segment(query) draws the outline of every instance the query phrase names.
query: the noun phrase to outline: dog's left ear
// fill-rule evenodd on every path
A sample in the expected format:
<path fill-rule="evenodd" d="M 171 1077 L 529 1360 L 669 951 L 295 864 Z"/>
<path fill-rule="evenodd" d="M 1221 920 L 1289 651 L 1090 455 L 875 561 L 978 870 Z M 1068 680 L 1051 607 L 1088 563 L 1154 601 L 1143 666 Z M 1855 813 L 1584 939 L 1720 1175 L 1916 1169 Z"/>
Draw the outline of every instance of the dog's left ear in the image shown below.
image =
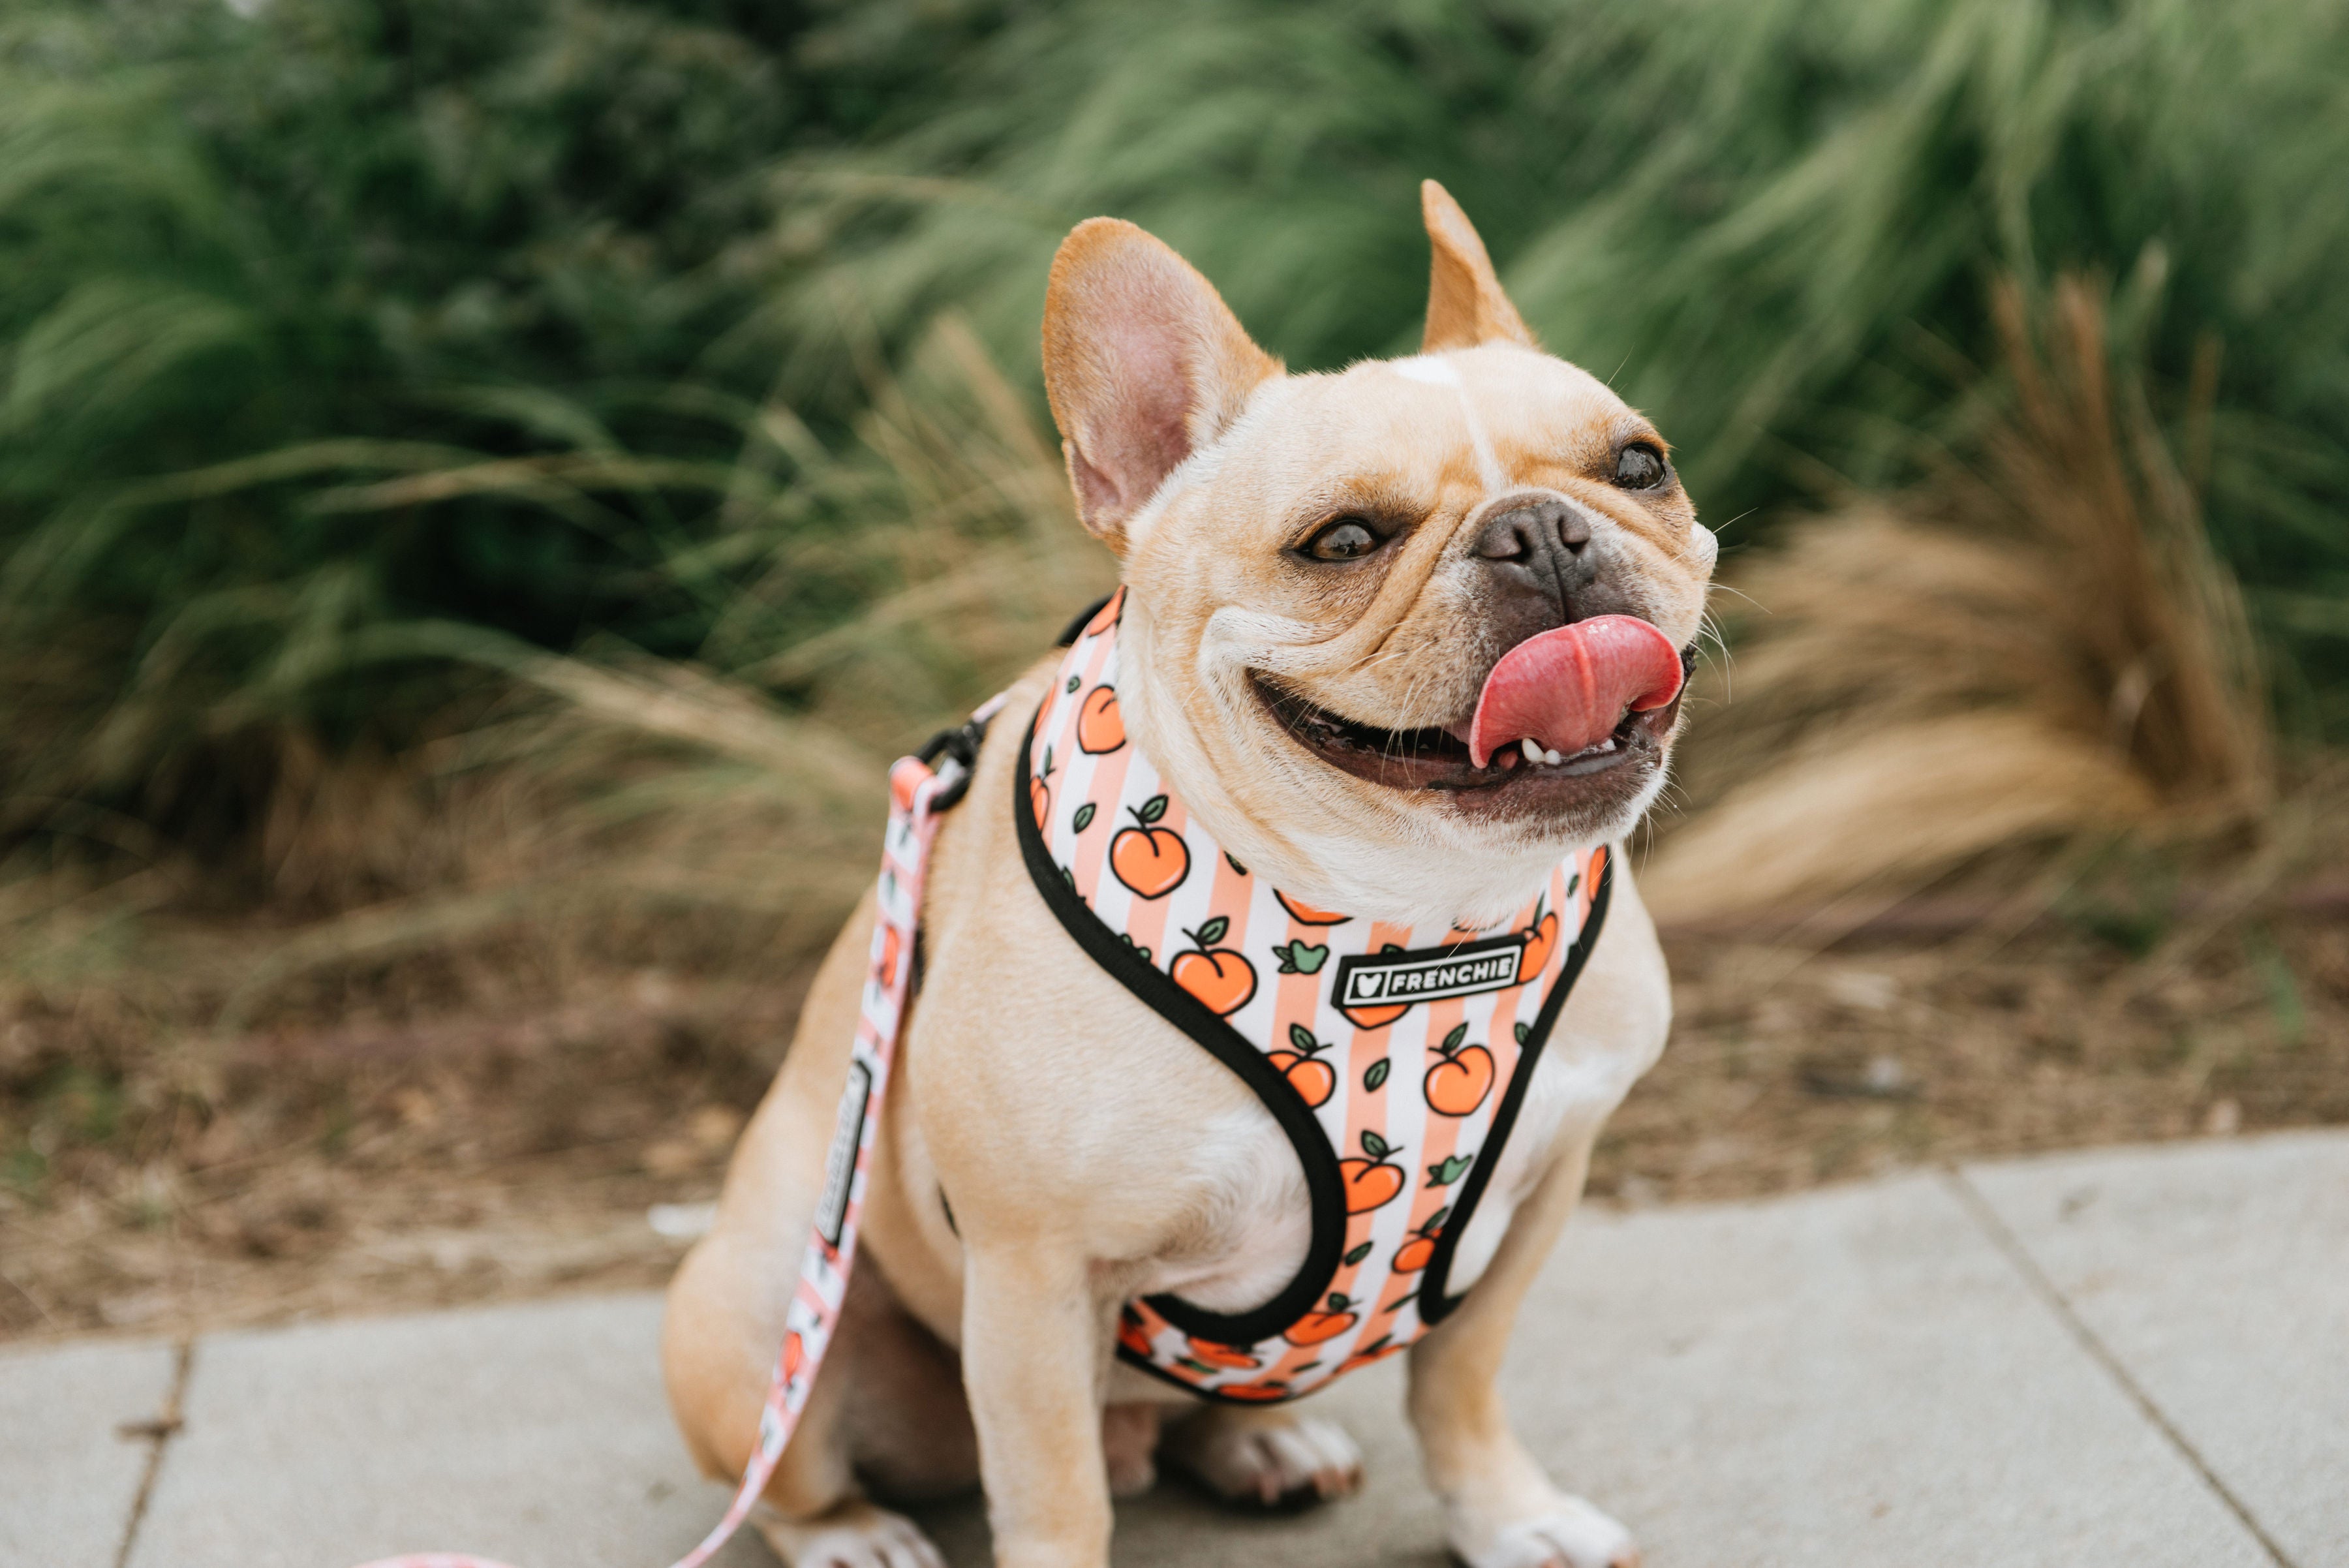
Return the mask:
<path fill-rule="evenodd" d="M 1080 514 L 1087 528 L 1123 554 L 1128 524 L 1182 461 L 1218 438 L 1240 414 L 1257 386 L 1283 370 L 1280 363 L 1254 344 L 1211 285 L 1164 243 L 1130 223 L 1099 217 L 1081 223 L 1063 241 L 1052 264 L 1043 322 L 1043 360 L 1048 398 L 1060 430 Z"/>
<path fill-rule="evenodd" d="M 1433 353 L 1498 340 L 1536 348 L 1539 345 L 1501 287 L 1483 242 L 1459 205 L 1437 182 L 1426 179 L 1422 184 L 1423 212 L 1433 251 L 1430 293 L 1422 352 Z"/>

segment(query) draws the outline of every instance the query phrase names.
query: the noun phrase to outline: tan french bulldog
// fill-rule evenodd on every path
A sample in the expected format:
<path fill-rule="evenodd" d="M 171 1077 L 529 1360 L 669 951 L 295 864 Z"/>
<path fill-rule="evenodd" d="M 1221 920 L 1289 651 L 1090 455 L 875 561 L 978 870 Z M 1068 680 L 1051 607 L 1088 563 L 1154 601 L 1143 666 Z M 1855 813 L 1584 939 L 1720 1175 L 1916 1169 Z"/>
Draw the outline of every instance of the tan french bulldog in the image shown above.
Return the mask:
<path fill-rule="evenodd" d="M 1433 182 L 1422 192 L 1434 265 L 1422 353 L 1297 376 L 1255 346 L 1210 286 L 1164 244 L 1130 223 L 1097 218 L 1074 229 L 1053 263 L 1043 331 L 1046 379 L 1081 520 L 1123 563 L 1121 697 L 1126 731 L 1230 855 L 1309 904 L 1395 922 L 1480 927 L 1508 919 L 1576 848 L 1620 842 L 1662 788 L 1680 704 L 1636 708 L 1638 650 L 1568 679 L 1500 679 L 1505 654 L 1560 628 L 1620 616 L 1670 651 L 1694 641 L 1716 553 L 1651 424 L 1597 379 L 1536 346 L 1460 208 Z M 1233 1314 L 1270 1297 L 1307 1257 L 1309 1194 L 1295 1149 L 1257 1094 L 1078 948 L 1030 882 L 1012 815 L 1020 729 L 1054 677 L 1050 659 L 1023 677 L 937 838 L 924 912 L 926 972 L 902 1042 L 864 1209 L 864 1246 L 831 1355 L 757 1519 L 794 1568 L 914 1568 L 940 1561 L 914 1526 L 865 1497 L 936 1495 L 982 1481 L 1005 1568 L 1096 1568 L 1108 1561 L 1112 1496 L 1149 1485 L 1162 1459 L 1238 1501 L 1343 1494 L 1361 1483 L 1360 1454 L 1342 1432 L 1290 1407 L 1205 1403 L 1112 1358 L 1122 1303 L 1162 1292 Z M 1408 1410 L 1454 1550 L 1474 1568 L 1621 1568 L 1638 1556 L 1623 1526 L 1553 1483 L 1510 1430 L 1495 1380 L 1521 1299 L 1578 1198 L 1599 1127 L 1663 1047 L 1671 1009 L 1664 960 L 1628 875 L 1618 875 L 1609 914 L 1453 1262 L 1452 1284 L 1475 1290 L 1410 1350 Z M 663 1354 L 673 1411 L 698 1463 L 721 1479 L 742 1470 L 822 1180 L 872 932 L 869 898 L 825 959 L 786 1063 L 735 1154 L 713 1231 L 689 1254 L 670 1291 Z"/>

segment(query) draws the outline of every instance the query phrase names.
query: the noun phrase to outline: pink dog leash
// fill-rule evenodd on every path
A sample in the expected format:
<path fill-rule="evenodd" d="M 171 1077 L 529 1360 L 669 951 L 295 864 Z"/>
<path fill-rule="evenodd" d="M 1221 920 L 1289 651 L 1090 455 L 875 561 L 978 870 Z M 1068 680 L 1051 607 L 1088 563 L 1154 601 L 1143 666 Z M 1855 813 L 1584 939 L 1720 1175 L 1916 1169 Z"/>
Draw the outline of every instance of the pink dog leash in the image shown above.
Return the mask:
<path fill-rule="evenodd" d="M 978 742 L 1005 699 L 998 697 L 980 709 L 968 726 L 936 737 L 920 755 L 900 758 L 889 774 L 891 805 L 877 888 L 877 913 L 861 1010 L 817 1211 L 785 1318 L 786 1330 L 760 1417 L 757 1445 L 727 1511 L 704 1539 L 670 1568 L 699 1568 L 736 1532 L 760 1497 L 798 1424 L 837 1321 L 854 1260 L 871 1154 L 910 985 L 925 875 L 941 814 L 961 798 L 976 763 Z M 510 1568 L 502 1563 L 469 1553 L 426 1552 L 377 1559 L 362 1568 Z"/>

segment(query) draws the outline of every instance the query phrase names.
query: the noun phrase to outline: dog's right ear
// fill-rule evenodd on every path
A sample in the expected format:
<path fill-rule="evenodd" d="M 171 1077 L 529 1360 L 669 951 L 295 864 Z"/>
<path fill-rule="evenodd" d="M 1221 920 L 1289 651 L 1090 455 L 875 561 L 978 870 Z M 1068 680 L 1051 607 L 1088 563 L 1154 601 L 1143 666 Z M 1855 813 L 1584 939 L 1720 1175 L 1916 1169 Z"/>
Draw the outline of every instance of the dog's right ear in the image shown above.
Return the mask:
<path fill-rule="evenodd" d="M 1537 340 L 1502 288 L 1481 238 L 1454 199 L 1436 181 L 1425 180 L 1422 183 L 1423 213 L 1432 249 L 1431 285 L 1422 352 L 1433 353 L 1505 340 L 1537 348 Z"/>
<path fill-rule="evenodd" d="M 1043 360 L 1048 398 L 1059 428 L 1081 518 L 1091 531 L 1123 554 L 1129 523 L 1183 460 L 1213 441 L 1238 417 L 1254 389 L 1283 367 L 1254 344 L 1210 284 L 1164 243 L 1128 222 L 1097 217 L 1077 226 L 1060 246 L 1051 268 L 1043 323 Z"/>

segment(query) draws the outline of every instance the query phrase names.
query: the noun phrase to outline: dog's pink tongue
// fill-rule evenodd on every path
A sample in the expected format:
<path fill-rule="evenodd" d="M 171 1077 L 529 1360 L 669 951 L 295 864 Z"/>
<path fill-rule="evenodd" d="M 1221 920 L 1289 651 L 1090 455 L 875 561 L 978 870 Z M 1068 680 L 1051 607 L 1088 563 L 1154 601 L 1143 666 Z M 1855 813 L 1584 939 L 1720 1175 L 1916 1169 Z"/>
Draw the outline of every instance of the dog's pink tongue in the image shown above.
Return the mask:
<path fill-rule="evenodd" d="M 1678 653 L 1669 639 L 1650 622 L 1630 616 L 1608 615 L 1579 621 L 1534 637 L 1513 649 L 1495 666 L 1482 690 L 1468 737 L 1474 765 L 1483 768 L 1493 753 L 1528 738 L 1548 750 L 1568 756 L 1605 740 L 1629 711 L 1647 711 L 1668 704 L 1680 691 L 1683 674 Z"/>

